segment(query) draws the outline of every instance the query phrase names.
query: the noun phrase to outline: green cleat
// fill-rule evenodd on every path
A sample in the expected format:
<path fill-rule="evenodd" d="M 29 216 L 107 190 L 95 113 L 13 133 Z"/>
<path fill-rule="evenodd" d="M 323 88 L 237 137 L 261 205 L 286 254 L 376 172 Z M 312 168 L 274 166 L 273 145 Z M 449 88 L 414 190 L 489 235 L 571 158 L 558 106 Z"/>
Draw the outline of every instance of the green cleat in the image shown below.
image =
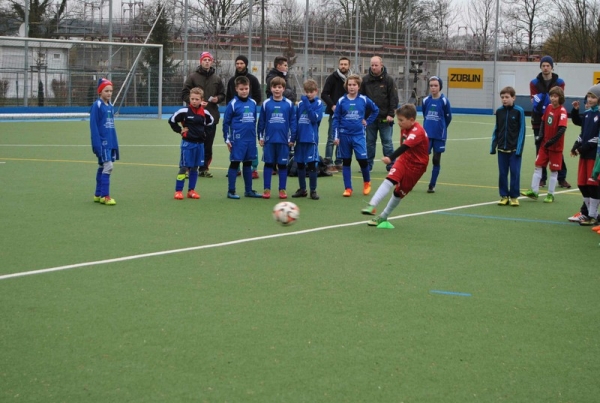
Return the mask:
<path fill-rule="evenodd" d="M 362 209 L 361 212 L 362 214 L 367 215 L 375 215 L 376 211 L 375 206 L 369 205 L 368 206 Z"/>
<path fill-rule="evenodd" d="M 367 222 L 367 225 L 372 226 L 377 226 L 384 222 L 387 222 L 387 219 L 380 216 L 378 216 L 371 219 L 371 220 Z"/>
<path fill-rule="evenodd" d="M 545 203 L 552 203 L 554 202 L 554 198 L 553 194 L 547 194 L 543 201 Z"/>
<path fill-rule="evenodd" d="M 101 197 L 99 196 L 94 195 L 93 200 L 96 203 L 100 203 Z"/>
<path fill-rule="evenodd" d="M 101 197 L 100 199 L 100 203 L 102 204 L 111 206 L 116 205 L 116 200 L 110 197 L 111 196 L 107 196 L 105 197 Z"/>
<path fill-rule="evenodd" d="M 521 195 L 529 198 L 535 200 L 537 200 L 539 196 L 539 194 L 530 189 L 524 192 L 521 192 Z"/>
<path fill-rule="evenodd" d="M 505 196 L 503 196 L 498 203 L 498 205 L 503 206 L 505 206 L 509 204 L 509 197 Z"/>

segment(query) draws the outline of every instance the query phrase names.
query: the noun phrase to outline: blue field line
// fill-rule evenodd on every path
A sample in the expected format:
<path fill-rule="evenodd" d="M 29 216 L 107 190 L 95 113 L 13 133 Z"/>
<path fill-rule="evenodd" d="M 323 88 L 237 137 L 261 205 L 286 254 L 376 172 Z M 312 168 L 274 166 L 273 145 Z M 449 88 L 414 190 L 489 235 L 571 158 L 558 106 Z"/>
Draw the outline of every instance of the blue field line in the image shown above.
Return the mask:
<path fill-rule="evenodd" d="M 498 220 L 513 221 L 528 222 L 545 224 L 564 225 L 569 225 L 573 226 L 573 223 L 569 222 L 542 220 L 529 219 L 510 217 L 488 216 L 484 215 L 468 214 L 464 213 L 440 212 L 435 213 L 440 214 L 447 215 L 467 217 L 474 218 L 481 218 Z"/>
<path fill-rule="evenodd" d="M 457 296 L 470 297 L 473 295 L 469 293 L 457 292 L 450 291 L 434 290 L 430 290 L 430 293 L 437 294 L 448 295 Z"/>

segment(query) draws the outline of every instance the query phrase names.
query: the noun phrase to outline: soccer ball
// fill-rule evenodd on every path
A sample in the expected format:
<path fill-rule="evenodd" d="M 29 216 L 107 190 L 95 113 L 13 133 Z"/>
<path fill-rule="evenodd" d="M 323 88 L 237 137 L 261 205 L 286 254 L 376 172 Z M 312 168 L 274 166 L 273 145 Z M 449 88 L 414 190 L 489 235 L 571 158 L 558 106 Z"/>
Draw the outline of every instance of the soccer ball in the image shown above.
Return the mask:
<path fill-rule="evenodd" d="M 293 224 L 299 217 L 300 212 L 298 206 L 291 202 L 281 202 L 274 206 L 272 214 L 274 219 L 281 224 L 285 226 Z"/>

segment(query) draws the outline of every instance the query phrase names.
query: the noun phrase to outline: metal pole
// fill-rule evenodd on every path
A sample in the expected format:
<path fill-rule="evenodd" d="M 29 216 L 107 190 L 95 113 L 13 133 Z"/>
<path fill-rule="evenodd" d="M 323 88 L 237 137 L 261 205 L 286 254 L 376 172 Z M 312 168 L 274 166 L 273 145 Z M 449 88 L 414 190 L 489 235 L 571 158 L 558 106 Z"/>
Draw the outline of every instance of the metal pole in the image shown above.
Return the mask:
<path fill-rule="evenodd" d="M 111 42 L 113 41 L 113 0 L 109 0 L 109 22 L 108 41 Z M 112 44 L 109 44 L 108 55 L 108 78 L 111 82 L 112 80 Z"/>
<path fill-rule="evenodd" d="M 492 109 L 495 110 L 496 97 L 495 95 L 497 90 L 496 85 L 497 87 L 497 69 L 498 47 L 498 39 L 499 17 L 499 0 L 496 0 L 496 7 L 495 30 L 495 34 L 494 55 L 493 78 L 493 86 L 491 95 L 492 97 Z"/>
<path fill-rule="evenodd" d="M 306 0 L 305 20 L 304 33 L 304 68 L 303 81 L 306 81 L 308 78 L 308 42 L 309 8 L 309 0 Z"/>
<path fill-rule="evenodd" d="M 27 107 L 28 105 L 28 80 L 29 58 L 28 41 L 25 41 L 25 47 L 24 45 L 25 50 L 24 67 L 24 106 Z M 29 0 L 24 0 L 25 4 L 25 8 L 24 35 L 26 38 L 29 37 Z"/>
<path fill-rule="evenodd" d="M 188 0 L 185 0 L 184 5 L 184 38 L 183 36 L 184 42 L 184 73 L 186 77 L 189 75 L 188 51 Z"/>
<path fill-rule="evenodd" d="M 158 119 L 162 119 L 162 86 L 163 68 L 163 47 L 162 44 L 159 50 L 159 57 L 158 88 L 158 102 L 157 117 Z"/>
<path fill-rule="evenodd" d="M 357 0 L 356 4 L 355 33 L 355 65 L 358 69 L 359 63 L 359 59 L 358 55 L 359 49 L 359 14 L 360 10 L 359 6 L 360 4 Z M 361 71 L 358 73 L 362 75 Z"/>
<path fill-rule="evenodd" d="M 253 28 L 252 13 L 253 0 L 248 0 L 248 13 L 249 17 L 248 28 L 248 58 L 250 64 L 252 60 L 252 32 Z"/>
<path fill-rule="evenodd" d="M 262 7 L 261 14 L 261 65 L 262 73 L 261 82 L 265 83 L 263 81 L 266 76 L 265 69 L 265 44 L 266 40 L 265 35 L 265 5 L 264 0 L 261 0 L 261 9 Z"/>
<path fill-rule="evenodd" d="M 412 0 L 409 0 L 408 7 L 407 36 L 405 41 L 406 43 L 406 65 L 404 74 L 406 75 L 404 80 L 405 84 L 405 103 L 408 103 L 410 91 L 409 86 L 409 82 L 410 60 L 411 40 L 410 35 L 411 37 L 412 4 Z"/>

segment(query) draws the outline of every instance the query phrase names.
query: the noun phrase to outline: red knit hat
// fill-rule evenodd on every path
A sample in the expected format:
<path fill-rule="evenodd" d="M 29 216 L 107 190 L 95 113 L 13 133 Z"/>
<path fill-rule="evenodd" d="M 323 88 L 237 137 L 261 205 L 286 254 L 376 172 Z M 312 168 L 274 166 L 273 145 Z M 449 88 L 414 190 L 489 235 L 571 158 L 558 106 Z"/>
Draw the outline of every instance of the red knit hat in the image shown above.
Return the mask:
<path fill-rule="evenodd" d="M 206 58 L 210 58 L 212 62 L 214 59 L 210 52 L 202 52 L 200 56 L 200 61 L 201 61 Z"/>
<path fill-rule="evenodd" d="M 111 85 L 109 86 L 113 86 L 112 82 L 105 78 L 100 78 L 98 82 L 98 86 L 97 89 L 99 95 L 105 87 Z"/>

